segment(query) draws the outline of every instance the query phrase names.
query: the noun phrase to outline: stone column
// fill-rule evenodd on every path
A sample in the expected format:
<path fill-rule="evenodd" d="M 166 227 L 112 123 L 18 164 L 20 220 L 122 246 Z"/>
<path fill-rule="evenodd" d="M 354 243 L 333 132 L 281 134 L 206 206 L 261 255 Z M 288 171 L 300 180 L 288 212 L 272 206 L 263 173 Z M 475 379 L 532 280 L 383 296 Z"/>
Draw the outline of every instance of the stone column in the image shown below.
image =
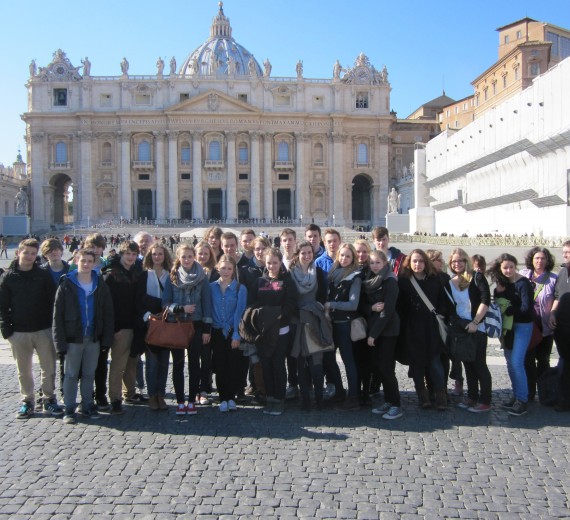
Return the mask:
<path fill-rule="evenodd" d="M 201 218 L 206 219 L 209 217 L 208 212 L 208 196 L 209 188 L 205 188 L 203 191 L 203 211 L 198 218 Z"/>
<path fill-rule="evenodd" d="M 294 213 L 291 215 L 293 219 L 299 218 L 299 215 L 306 213 L 305 208 L 305 194 L 308 188 L 308 173 L 305 169 L 305 147 L 307 140 L 306 134 L 302 133 L 296 133 L 296 175 L 295 198 L 295 202 Z"/>
<path fill-rule="evenodd" d="M 92 132 L 79 132 L 78 135 L 80 139 L 80 155 L 79 178 L 81 178 L 81 186 L 80 190 L 81 206 L 80 223 L 86 225 L 92 221 L 96 215 L 93 214 L 92 201 L 92 195 L 93 191 L 91 171 L 92 170 L 91 157 L 91 148 Z"/>
<path fill-rule="evenodd" d="M 264 180 L 263 215 L 261 218 L 272 219 L 273 217 L 273 205 L 272 166 L 272 134 L 268 133 L 264 133 L 264 167 L 263 176 Z"/>
<path fill-rule="evenodd" d="M 155 132 L 156 139 L 156 154 L 155 158 L 156 166 L 156 206 L 155 217 L 160 223 L 164 220 L 166 215 L 165 208 L 165 174 L 164 165 L 165 161 L 164 152 L 164 141 L 166 134 L 164 131 Z"/>
<path fill-rule="evenodd" d="M 178 163 L 177 144 L 178 132 L 172 131 L 167 131 L 168 141 L 168 181 L 169 185 L 168 194 L 168 210 L 167 214 L 169 219 L 178 219 L 179 217 L 178 177 Z"/>
<path fill-rule="evenodd" d="M 227 144 L 227 184 L 226 203 L 223 207 L 223 212 L 230 223 L 234 223 L 237 218 L 237 191 L 236 152 L 235 140 L 236 134 L 235 132 L 226 132 Z"/>
<path fill-rule="evenodd" d="M 250 218 L 260 218 L 260 207 L 261 202 L 260 193 L 260 163 L 259 132 L 250 132 L 251 144 L 251 168 L 250 187 L 251 191 L 250 198 Z"/>
<path fill-rule="evenodd" d="M 132 219 L 132 198 L 131 185 L 130 162 L 130 134 L 120 132 L 119 136 L 121 144 L 121 168 L 120 175 L 121 183 L 120 201 L 119 212 L 122 217 L 126 219 Z"/>
<path fill-rule="evenodd" d="M 33 222 L 32 229 L 44 228 L 51 224 L 46 220 L 43 192 L 44 169 L 49 163 L 51 155 L 44 150 L 45 142 L 45 137 L 43 133 L 34 133 L 31 137 L 31 167 L 29 172 L 31 177 L 31 209 L 30 213 Z"/>
<path fill-rule="evenodd" d="M 343 149 L 346 135 L 334 132 L 332 136 L 333 140 L 333 184 L 331 192 L 333 198 L 332 203 L 332 214 L 335 216 L 334 221 L 335 225 L 344 225 L 345 221 L 344 217 L 344 194 L 345 192 L 343 184 L 343 165 L 344 158 Z"/>
<path fill-rule="evenodd" d="M 375 173 L 372 212 L 372 219 L 374 223 L 378 223 L 384 220 L 385 216 L 388 212 L 387 201 L 389 190 L 389 146 L 391 142 L 391 137 L 387 134 L 379 134 L 377 142 L 379 151 L 377 156 L 378 160 L 376 161 L 377 172 Z"/>
<path fill-rule="evenodd" d="M 193 143 L 192 148 L 193 156 L 192 179 L 192 185 L 193 189 L 192 194 L 193 218 L 205 218 L 204 207 L 202 203 L 203 199 L 202 178 L 202 157 L 201 138 L 202 134 L 196 131 L 193 135 Z"/>

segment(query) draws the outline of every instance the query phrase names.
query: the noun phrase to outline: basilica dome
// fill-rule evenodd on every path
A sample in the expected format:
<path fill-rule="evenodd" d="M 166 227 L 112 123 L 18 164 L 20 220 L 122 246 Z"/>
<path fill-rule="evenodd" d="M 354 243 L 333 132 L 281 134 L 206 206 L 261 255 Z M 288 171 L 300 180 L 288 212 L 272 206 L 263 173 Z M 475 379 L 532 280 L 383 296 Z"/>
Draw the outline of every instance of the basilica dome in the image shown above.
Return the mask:
<path fill-rule="evenodd" d="M 251 53 L 232 38 L 232 30 L 229 19 L 223 13 L 223 2 L 219 1 L 219 13 L 214 17 L 210 31 L 210 37 L 187 57 L 179 71 L 179 76 L 184 77 L 204 76 L 233 77 L 240 77 L 262 76 L 262 69 Z"/>

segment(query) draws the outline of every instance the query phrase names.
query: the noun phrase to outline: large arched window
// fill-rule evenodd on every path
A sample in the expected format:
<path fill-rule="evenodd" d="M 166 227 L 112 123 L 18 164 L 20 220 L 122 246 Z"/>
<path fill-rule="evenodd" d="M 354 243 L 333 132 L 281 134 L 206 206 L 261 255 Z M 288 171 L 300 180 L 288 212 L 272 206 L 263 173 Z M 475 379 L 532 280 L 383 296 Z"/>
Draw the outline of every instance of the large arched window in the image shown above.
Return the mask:
<path fill-rule="evenodd" d="M 239 163 L 242 164 L 247 164 L 248 162 L 248 147 L 247 143 L 243 142 L 242 141 L 239 145 Z"/>
<path fill-rule="evenodd" d="M 185 141 L 181 143 L 181 155 L 180 159 L 182 164 L 189 165 L 191 161 L 191 152 L 190 143 Z"/>
<path fill-rule="evenodd" d="M 68 162 L 68 148 L 66 143 L 62 142 L 57 142 L 55 146 L 55 163 L 60 164 L 64 164 Z"/>
<path fill-rule="evenodd" d="M 289 144 L 283 141 L 278 143 L 278 161 L 289 161 Z"/>
<path fill-rule="evenodd" d="M 151 151 L 150 144 L 148 141 L 144 140 L 138 144 L 138 161 L 145 162 L 150 162 L 151 160 Z"/>
<path fill-rule="evenodd" d="M 322 165 L 324 161 L 324 156 L 323 147 L 322 143 L 317 143 L 314 145 L 313 152 L 313 158 L 314 164 L 318 165 Z"/>
<path fill-rule="evenodd" d="M 106 164 L 110 164 L 112 161 L 112 147 L 111 143 L 107 142 L 104 142 L 102 148 L 102 163 Z"/>
<path fill-rule="evenodd" d="M 359 143 L 357 149 L 357 164 L 360 165 L 368 165 L 368 148 L 367 144 L 363 143 Z"/>
<path fill-rule="evenodd" d="M 220 161 L 221 159 L 221 149 L 220 142 L 218 141 L 211 141 L 209 144 L 209 160 L 214 161 Z"/>

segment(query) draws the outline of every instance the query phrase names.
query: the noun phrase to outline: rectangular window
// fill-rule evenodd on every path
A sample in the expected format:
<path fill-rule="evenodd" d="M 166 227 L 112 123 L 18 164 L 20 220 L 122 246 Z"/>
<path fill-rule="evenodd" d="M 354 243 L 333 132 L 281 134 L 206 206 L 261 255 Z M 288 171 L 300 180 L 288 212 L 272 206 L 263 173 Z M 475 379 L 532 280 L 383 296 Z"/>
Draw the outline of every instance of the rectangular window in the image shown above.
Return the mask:
<path fill-rule="evenodd" d="M 420 136 L 416 135 L 415 137 L 414 135 L 414 141 L 417 142 L 423 142 L 423 140 L 422 136 Z"/>
<path fill-rule="evenodd" d="M 276 95 L 275 98 L 275 104 L 278 106 L 289 106 L 291 103 L 291 99 L 289 95 Z"/>
<path fill-rule="evenodd" d="M 138 93 L 135 96 L 135 104 L 138 105 L 150 105 L 151 101 L 151 97 L 150 94 L 146 94 Z"/>
<path fill-rule="evenodd" d="M 65 88 L 54 88 L 53 91 L 53 102 L 54 106 L 67 106 L 67 89 Z"/>
<path fill-rule="evenodd" d="M 507 86 L 507 75 L 504 75 L 503 78 L 503 88 L 506 88 Z"/>
<path fill-rule="evenodd" d="M 244 93 L 239 93 L 237 96 L 238 100 L 239 100 L 246 103 L 248 102 L 248 95 Z"/>
<path fill-rule="evenodd" d="M 460 123 L 457 119 L 455 122 L 455 128 L 459 128 L 460 127 Z"/>
<path fill-rule="evenodd" d="M 238 178 L 240 180 L 248 180 L 248 174 L 246 173 L 239 173 Z"/>
<path fill-rule="evenodd" d="M 505 35 L 504 38 L 504 43 L 507 44 L 509 43 L 509 35 Z"/>
<path fill-rule="evenodd" d="M 520 76 L 519 69 L 518 67 L 514 69 L 514 73 L 515 81 L 518 81 Z"/>
<path fill-rule="evenodd" d="M 283 181 L 288 181 L 289 179 L 289 174 L 279 174 L 278 176 L 278 180 Z"/>
<path fill-rule="evenodd" d="M 110 94 L 101 94 L 100 99 L 100 106 L 103 107 L 111 107 L 112 105 L 112 95 Z"/>
<path fill-rule="evenodd" d="M 368 104 L 368 93 L 366 92 L 358 92 L 356 96 L 356 103 L 355 107 L 358 109 L 367 109 L 369 105 Z"/>
<path fill-rule="evenodd" d="M 182 102 L 189 99 L 190 96 L 189 93 L 180 93 L 179 100 L 180 98 L 180 102 Z"/>
<path fill-rule="evenodd" d="M 239 163 L 242 164 L 247 164 L 248 162 L 248 148 L 245 146 L 240 146 L 239 149 Z"/>
<path fill-rule="evenodd" d="M 493 83 L 492 84 L 492 92 L 494 96 L 496 93 L 496 82 L 495 82 Z"/>
<path fill-rule="evenodd" d="M 150 175 L 148 174 L 139 174 L 138 178 L 140 179 L 138 180 L 150 180 Z"/>
<path fill-rule="evenodd" d="M 516 33 L 517 40 L 522 38 L 522 33 L 519 29 Z"/>
<path fill-rule="evenodd" d="M 180 177 L 181 177 L 181 180 L 190 180 L 191 176 L 190 173 L 182 173 Z"/>
<path fill-rule="evenodd" d="M 537 62 L 531 62 L 529 68 L 529 72 L 530 76 L 536 76 L 540 74 L 540 64 Z"/>

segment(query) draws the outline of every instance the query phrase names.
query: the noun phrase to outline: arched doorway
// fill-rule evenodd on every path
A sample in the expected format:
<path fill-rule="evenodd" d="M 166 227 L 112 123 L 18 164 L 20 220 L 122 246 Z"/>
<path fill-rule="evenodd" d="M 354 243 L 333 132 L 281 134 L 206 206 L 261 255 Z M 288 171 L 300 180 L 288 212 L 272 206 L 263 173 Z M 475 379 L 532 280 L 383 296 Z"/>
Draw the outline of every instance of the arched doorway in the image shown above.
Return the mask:
<path fill-rule="evenodd" d="M 352 184 L 352 220 L 354 225 L 359 226 L 370 226 L 372 222 L 372 205 L 371 201 L 372 193 L 372 181 L 366 176 L 361 174 L 354 177 Z"/>
<path fill-rule="evenodd" d="M 74 205 L 72 183 L 71 178 L 65 174 L 58 174 L 51 178 L 50 184 L 54 187 L 53 196 L 53 224 L 69 224 L 73 223 L 74 217 Z"/>
<path fill-rule="evenodd" d="M 192 218 L 192 204 L 189 200 L 185 200 L 181 202 L 180 213 L 180 218 L 186 220 L 191 220 Z"/>
<path fill-rule="evenodd" d="M 278 189 L 276 196 L 276 213 L 275 217 L 288 219 L 292 218 L 292 212 L 291 189 Z"/>
<path fill-rule="evenodd" d="M 243 220 L 245 219 L 249 219 L 249 203 L 243 200 L 238 203 L 238 219 Z"/>
<path fill-rule="evenodd" d="M 223 205 L 222 189 L 217 188 L 215 189 L 208 189 L 208 213 L 207 218 L 216 220 L 220 220 L 223 218 L 222 203 Z"/>

